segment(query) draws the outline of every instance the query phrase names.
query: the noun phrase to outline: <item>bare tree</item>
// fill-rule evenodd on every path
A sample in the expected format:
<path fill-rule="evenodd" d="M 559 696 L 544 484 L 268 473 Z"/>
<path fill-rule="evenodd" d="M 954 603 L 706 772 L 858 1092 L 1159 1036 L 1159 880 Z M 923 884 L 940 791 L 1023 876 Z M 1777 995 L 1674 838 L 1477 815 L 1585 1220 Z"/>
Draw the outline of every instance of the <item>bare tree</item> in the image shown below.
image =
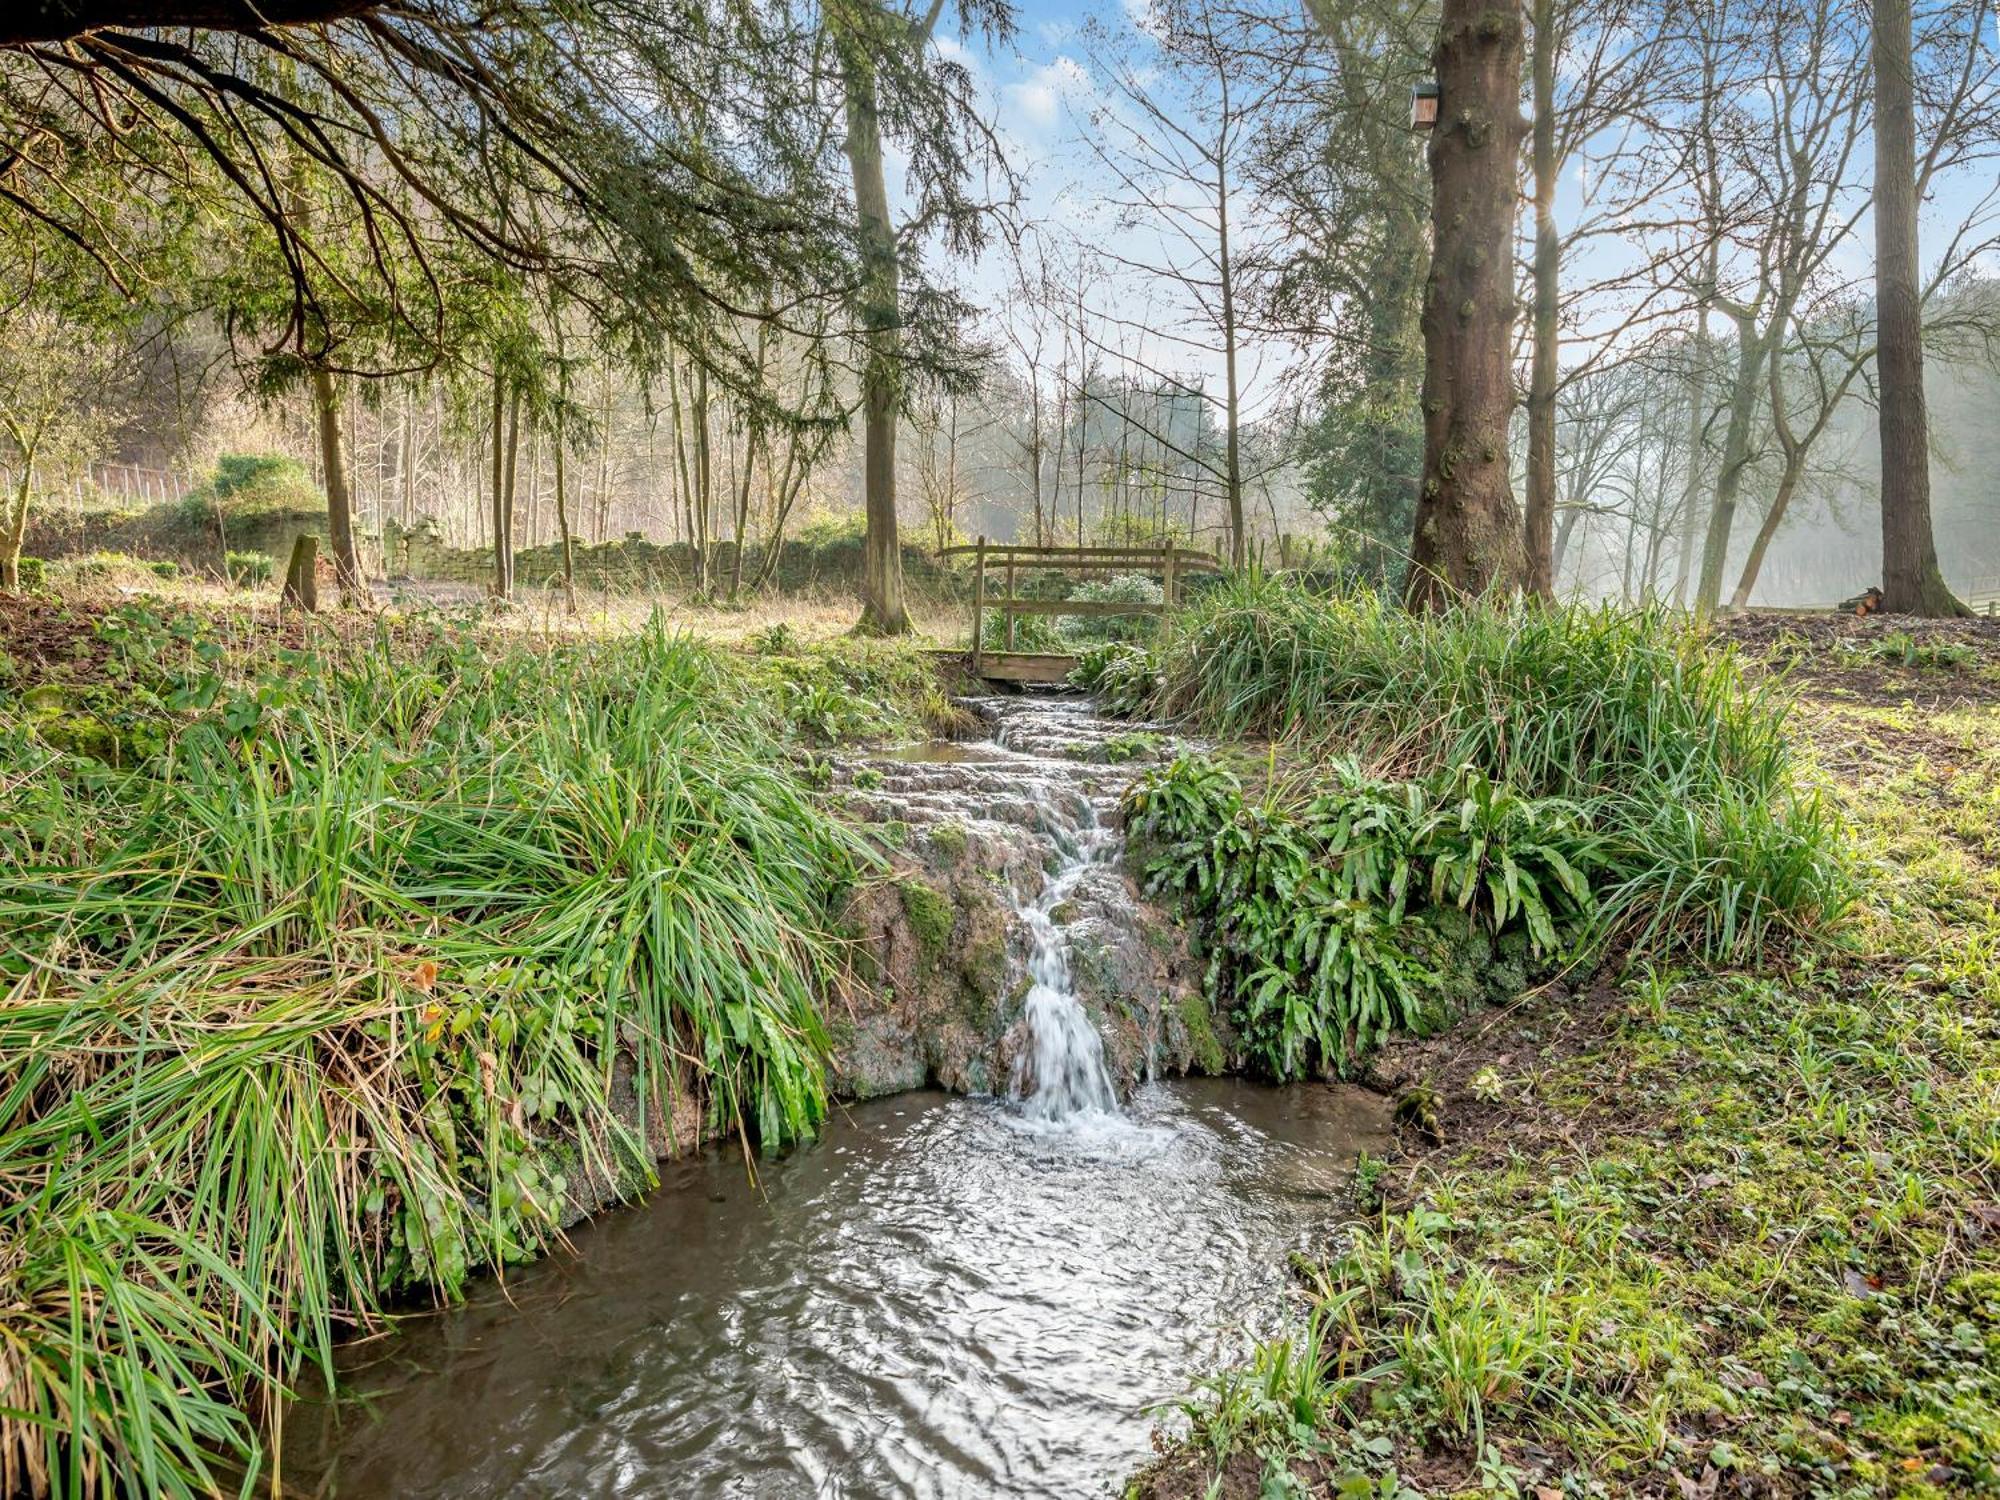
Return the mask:
<path fill-rule="evenodd" d="M 1299 49 L 1253 15 L 1213 0 L 1173 0 L 1157 9 L 1148 35 L 1160 65 L 1106 57 L 1117 99 L 1094 113 L 1093 122 L 1105 135 L 1090 147 L 1118 184 L 1114 202 L 1126 227 L 1142 226 L 1157 237 L 1157 252 L 1100 247 L 1098 253 L 1125 270 L 1175 287 L 1200 329 L 1151 330 L 1185 348 L 1219 356 L 1222 369 L 1223 454 L 1219 468 L 1231 565 L 1241 568 L 1248 557 L 1243 454 L 1246 320 L 1258 258 L 1246 240 L 1246 189 L 1260 126 L 1272 104 L 1286 95 Z"/>
<path fill-rule="evenodd" d="M 59 475 L 88 463 L 106 424 L 92 406 L 92 397 L 108 377 L 115 357 L 111 345 L 53 307 L 31 306 L 9 308 L 0 322 L 0 467 L 12 482 L 0 497 L 0 589 L 20 589 L 20 559 L 36 488 L 59 488 Z"/>

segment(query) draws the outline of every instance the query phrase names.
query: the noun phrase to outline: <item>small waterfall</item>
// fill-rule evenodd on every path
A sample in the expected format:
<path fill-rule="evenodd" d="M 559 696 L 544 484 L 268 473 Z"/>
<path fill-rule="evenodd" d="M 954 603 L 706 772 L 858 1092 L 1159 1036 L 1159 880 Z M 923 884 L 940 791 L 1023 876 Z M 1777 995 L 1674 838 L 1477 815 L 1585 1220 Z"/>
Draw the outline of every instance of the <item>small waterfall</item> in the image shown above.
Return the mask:
<path fill-rule="evenodd" d="M 1115 1087 L 1105 1061 L 1102 1040 L 1073 990 L 1068 936 L 1051 915 L 1090 866 L 1114 858 L 1119 841 L 1116 832 L 1103 826 L 1094 808 L 1085 803 L 1085 824 L 1058 845 L 1065 848 L 1065 863 L 1049 877 L 1035 902 L 1018 910 L 1031 942 L 1028 969 L 1031 984 L 1023 1010 L 1031 1044 L 1014 1064 L 1013 1090 L 1029 1121 L 1055 1123 L 1079 1117 L 1117 1115 L 1119 1108 Z"/>
<path fill-rule="evenodd" d="M 1103 1041 L 1079 998 L 1073 978 L 1071 936 L 1056 916 L 1074 895 L 1084 907 L 1101 911 L 1106 883 L 1089 877 L 1119 863 L 1124 840 L 1114 814 L 1117 795 L 1132 773 L 1091 752 L 1094 746 L 1129 731 L 1129 726 L 1099 718 L 1089 704 L 1072 699 L 1012 698 L 975 700 L 992 738 L 911 748 L 872 759 L 870 785 L 856 788 L 888 817 L 919 823 L 958 821 L 1001 831 L 989 846 L 1008 879 L 1018 932 L 1026 941 L 1026 993 L 1008 1082 L 1014 1122 L 1036 1128 L 1060 1126 L 1063 1135 L 1104 1135 L 1084 1127 L 1108 1125 L 1126 1145 L 1144 1135 L 1122 1110 Z M 1102 942 L 1103 922 L 1084 928 Z"/>

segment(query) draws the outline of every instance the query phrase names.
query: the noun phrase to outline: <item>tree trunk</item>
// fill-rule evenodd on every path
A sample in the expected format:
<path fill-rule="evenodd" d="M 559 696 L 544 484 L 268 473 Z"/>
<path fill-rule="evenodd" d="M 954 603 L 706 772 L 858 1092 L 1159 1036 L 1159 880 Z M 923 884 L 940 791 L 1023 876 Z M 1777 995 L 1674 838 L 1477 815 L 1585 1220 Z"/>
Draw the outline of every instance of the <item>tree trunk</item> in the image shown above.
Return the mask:
<path fill-rule="evenodd" d="M 520 427 L 521 392 L 517 385 L 511 392 L 507 404 L 507 430 L 501 505 L 496 517 L 499 533 L 496 543 L 496 597 L 502 601 L 511 601 L 514 595 L 515 577 L 514 547 Z"/>
<path fill-rule="evenodd" d="M 1919 294 L 1917 202 L 1913 103 L 1911 0 L 1875 0 L 1873 34 L 1875 101 L 1875 210 L 1879 386 L 1878 421 L 1881 463 L 1880 503 L 1883 535 L 1883 611 L 1942 618 L 1969 613 L 1943 580 L 1936 553 L 1930 501 L 1928 425 L 1923 380 L 1922 312 Z"/>
<path fill-rule="evenodd" d="M 606 540 L 610 508 L 609 463 L 611 408 L 612 399 L 609 366 L 604 370 L 597 459 L 595 501 L 593 509 L 593 540 L 600 545 Z"/>
<path fill-rule="evenodd" d="M 505 529 L 506 483 L 506 438 L 505 382 L 497 367 L 494 376 L 491 414 L 492 452 L 490 505 L 495 567 L 492 588 L 495 597 L 506 597 L 506 572 L 503 562 L 503 538 Z"/>
<path fill-rule="evenodd" d="M 1240 469 L 1240 404 L 1238 382 L 1238 340 L 1228 221 L 1229 186 L 1224 165 L 1226 152 L 1217 151 L 1218 264 L 1225 363 L 1226 399 L 1225 479 L 1232 568 L 1241 571 L 1246 565 L 1246 533 Z"/>
<path fill-rule="evenodd" d="M 0 588 L 12 593 L 20 590 L 20 564 L 32 494 L 33 457 L 29 455 L 25 461 L 3 532 L 0 532 Z"/>
<path fill-rule="evenodd" d="M 1435 55 L 1441 111 L 1428 148 L 1432 182 L 1433 261 L 1425 292 L 1424 462 L 1405 603 L 1412 609 L 1438 609 L 1466 596 L 1507 595 L 1520 587 L 1525 569 L 1522 520 L 1509 485 L 1508 441 L 1514 395 L 1511 332 L 1515 312 L 1512 237 L 1516 192 L 1515 166 L 1525 128 L 1517 107 L 1523 46 L 1519 13 L 1486 0 L 1444 0 Z"/>
<path fill-rule="evenodd" d="M 310 377 L 319 431 L 319 444 L 328 508 L 329 544 L 343 607 L 358 607 L 363 601 L 363 582 L 353 534 L 351 494 L 341 435 L 339 398 L 332 373 L 323 366 L 315 366 Z"/>
<path fill-rule="evenodd" d="M 1773 501 L 1755 537 L 1731 599 L 1731 608 L 1738 611 L 1747 607 L 1769 546 L 1785 515 L 1803 470 L 1803 459 L 1796 463 L 1788 463 L 1783 469 Z"/>
<path fill-rule="evenodd" d="M 1560 577 L 1560 572 L 1569 550 L 1573 534 L 1584 512 L 1580 506 L 1568 511 L 1554 537 L 1551 560 L 1551 584 Z"/>
<path fill-rule="evenodd" d="M 693 543 L 697 558 L 697 573 L 704 595 L 712 592 L 711 550 L 713 523 L 714 472 L 707 367 L 697 363 L 694 373 L 694 452 L 695 480 L 693 517 L 694 529 Z"/>
<path fill-rule="evenodd" d="M 1738 366 L 1731 400 L 1730 419 L 1718 474 L 1714 505 L 1706 534 L 1696 598 L 1696 613 L 1705 616 L 1713 613 L 1719 602 L 1738 496 L 1750 458 L 1750 433 L 1756 410 L 1768 340 L 1759 332 L 1754 311 L 1746 309 L 1733 313 L 1737 326 Z"/>
<path fill-rule="evenodd" d="M 1687 591 L 1697 539 L 1701 534 L 1698 502 L 1703 467 L 1701 460 L 1707 424 L 1708 336 L 1709 309 L 1705 299 L 1699 311 L 1697 331 L 1690 355 L 1693 365 L 1690 374 L 1689 409 L 1686 467 L 1682 485 L 1681 547 L 1674 590 L 1674 601 L 1684 606 L 1688 603 Z"/>
<path fill-rule="evenodd" d="M 562 559 L 562 577 L 567 613 L 574 616 L 576 612 L 576 601 L 573 564 L 573 542 L 565 490 L 565 472 L 566 424 L 562 409 L 558 407 L 554 440 L 554 502 Z"/>
<path fill-rule="evenodd" d="M 735 542 L 728 593 L 728 598 L 733 602 L 739 598 L 744 576 L 744 557 L 750 509 L 750 498 L 759 442 L 757 435 L 753 431 L 746 434 L 744 464 L 737 489 L 734 524 Z"/>
<path fill-rule="evenodd" d="M 1554 94 L 1555 0 L 1534 0 L 1532 152 L 1535 214 L 1533 341 L 1531 373 L 1527 402 L 1528 453 L 1525 514 L 1526 590 L 1547 600 L 1554 597 L 1553 521 L 1556 501 L 1556 419 L 1559 261 L 1560 247 L 1553 214 L 1557 172 Z"/>
<path fill-rule="evenodd" d="M 860 631 L 886 635 L 906 633 L 911 627 L 904 596 L 898 524 L 895 462 L 900 308 L 899 270 L 885 179 L 873 51 L 878 39 L 845 30 L 837 42 L 845 95 L 845 145 L 854 187 L 863 260 L 864 283 L 859 309 L 865 353 L 863 373 L 865 535 Z M 879 20 L 874 2 L 864 8 Z"/>

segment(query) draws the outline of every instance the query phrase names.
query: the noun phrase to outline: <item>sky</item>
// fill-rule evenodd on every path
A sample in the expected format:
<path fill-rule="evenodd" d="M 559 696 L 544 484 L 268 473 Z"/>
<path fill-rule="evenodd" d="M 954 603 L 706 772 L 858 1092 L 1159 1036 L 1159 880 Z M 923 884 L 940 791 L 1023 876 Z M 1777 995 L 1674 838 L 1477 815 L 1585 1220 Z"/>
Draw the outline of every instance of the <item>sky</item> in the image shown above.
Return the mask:
<path fill-rule="evenodd" d="M 1042 227 L 1044 241 L 1067 264 L 1080 246 L 1109 250 L 1126 259 L 1152 262 L 1184 256 L 1160 230 L 1120 223 L 1117 181 L 1086 144 L 1091 136 L 1116 139 L 1099 124 L 1106 112 L 1132 113 L 1105 70 L 1106 38 L 1142 43 L 1149 0 L 1104 0 L 1089 8 L 1030 0 L 1016 11 L 1016 35 L 999 46 L 963 42 L 941 31 L 943 47 L 970 70 L 1020 186 L 1017 222 Z M 1196 315 L 1162 283 L 1099 262 L 1086 301 L 1099 318 L 1123 320 L 1129 340 L 1138 325 L 1158 329 L 1142 352 L 1148 363 L 1171 368 L 1218 394 L 1222 388 L 1222 360 Z M 1247 347 L 1240 372 L 1248 417 L 1279 411 L 1288 395 L 1284 376 L 1306 365 L 1311 351 L 1274 342 Z M 1925 246 L 1934 251 L 1994 185 L 2000 166 L 1990 159 L 1941 183 L 1924 219 Z M 993 318 L 1006 317 L 1015 258 L 998 242 L 973 263 L 940 269 Z M 1565 287 L 1581 287 L 1610 274 L 1635 254 L 1634 244 L 1611 232 L 1574 252 L 1564 265 Z M 1592 181 L 1590 163 L 1578 159 L 1563 175 L 1556 204 L 1559 226 L 1572 227 L 1587 215 L 1604 184 Z M 1831 264 L 1831 273 L 1863 294 L 1872 275 L 1872 231 L 1865 215 Z M 1579 303 L 1574 310 L 1582 326 L 1562 362 L 1571 367 L 1590 354 L 1590 332 L 1617 323 L 1611 304 Z M 2000 68 L 2000 29 L 1984 29 L 1986 64 Z M 2000 275 L 2000 252 L 1988 251 L 1980 269 Z M 1984 233 L 2000 232 L 2000 216 L 1992 217 Z M 1857 158 L 1865 172 L 1869 147 L 1863 143 Z M 1106 343 L 1117 324 L 1100 321 Z"/>

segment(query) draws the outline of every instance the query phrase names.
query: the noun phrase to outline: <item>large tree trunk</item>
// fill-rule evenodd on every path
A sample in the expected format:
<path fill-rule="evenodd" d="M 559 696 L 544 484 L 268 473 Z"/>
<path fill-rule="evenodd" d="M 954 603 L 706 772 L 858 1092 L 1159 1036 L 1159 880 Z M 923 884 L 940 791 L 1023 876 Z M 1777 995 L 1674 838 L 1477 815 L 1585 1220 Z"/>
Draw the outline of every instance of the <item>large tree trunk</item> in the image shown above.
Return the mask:
<path fill-rule="evenodd" d="M 1532 153 L 1535 214 L 1533 345 L 1527 408 L 1528 449 L 1525 516 L 1526 590 L 1549 600 L 1554 597 L 1553 519 L 1556 501 L 1556 422 L 1559 258 L 1560 250 L 1554 215 L 1557 170 L 1554 102 L 1555 0 L 1534 0 Z"/>
<path fill-rule="evenodd" d="M 1928 425 L 1923 380 L 1922 315 L 1919 292 L 1917 204 L 1912 86 L 1912 24 L 1910 0 L 1875 0 L 1873 36 L 1875 99 L 1875 206 L 1881 490 L 1883 611 L 1937 617 L 1969 613 L 1946 585 L 1937 562 L 1930 502 Z"/>
<path fill-rule="evenodd" d="M 355 607 L 363 603 L 364 587 L 353 531 L 351 494 L 341 434 L 339 397 L 331 371 L 316 365 L 311 372 L 311 387 L 317 419 L 324 485 L 328 506 L 329 545 L 343 607 Z"/>
<path fill-rule="evenodd" d="M 1525 571 L 1522 521 L 1509 482 L 1509 423 L 1514 397 L 1510 336 L 1516 308 L 1511 237 L 1516 197 L 1515 167 L 1525 126 L 1518 109 L 1523 43 L 1519 12 L 1484 0 L 1444 0 L 1435 57 L 1441 112 L 1428 149 L 1432 180 L 1433 261 L 1425 292 L 1424 463 L 1405 602 L 1413 609 L 1438 609 L 1462 597 L 1513 593 Z"/>
<path fill-rule="evenodd" d="M 897 506 L 895 461 L 900 309 L 899 271 L 885 179 L 875 71 L 870 51 L 878 39 L 845 28 L 837 43 L 845 91 L 845 145 L 855 192 L 865 276 L 860 308 L 865 354 L 863 375 L 865 535 L 860 631 L 878 634 L 902 634 L 911 628 L 904 598 Z"/>

